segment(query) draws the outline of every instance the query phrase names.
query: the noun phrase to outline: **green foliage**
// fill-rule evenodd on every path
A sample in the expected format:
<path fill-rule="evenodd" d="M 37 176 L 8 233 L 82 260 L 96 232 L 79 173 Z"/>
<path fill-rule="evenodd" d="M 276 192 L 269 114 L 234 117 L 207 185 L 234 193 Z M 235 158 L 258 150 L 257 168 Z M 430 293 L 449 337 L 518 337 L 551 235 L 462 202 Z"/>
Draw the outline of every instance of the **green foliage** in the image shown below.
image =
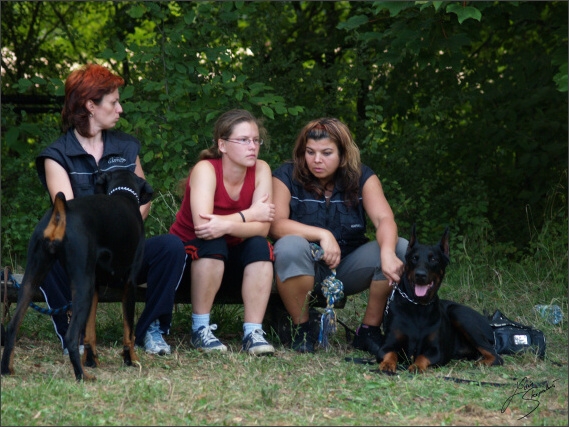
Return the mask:
<path fill-rule="evenodd" d="M 567 192 L 567 2 L 37 2 L 2 2 L 2 96 L 25 95 L 50 98 L 49 110 L 38 113 L 17 101 L 2 104 L 2 253 L 21 259 L 35 221 L 47 206 L 47 196 L 37 181 L 33 164 L 35 156 L 58 135 L 63 81 L 73 66 L 90 61 L 104 63 L 126 79 L 121 95 L 125 113 L 117 126 L 137 136 L 143 144 L 141 158 L 146 174 L 158 196 L 146 225 L 148 235 L 166 232 L 180 201 L 178 184 L 211 140 L 213 122 L 221 112 L 234 107 L 246 108 L 264 119 L 270 137 L 260 154 L 274 168 L 289 157 L 298 129 L 314 117 L 335 116 L 348 123 L 361 150 L 362 158 L 379 175 L 404 237 L 414 222 L 426 236 L 438 236 L 450 225 L 453 248 L 471 244 L 507 258 L 520 259 L 535 237 L 528 230 L 527 212 L 531 212 L 532 227 L 540 231 L 546 219 L 546 200 L 550 191 Z M 561 223 L 567 223 L 567 205 L 558 212 Z"/>

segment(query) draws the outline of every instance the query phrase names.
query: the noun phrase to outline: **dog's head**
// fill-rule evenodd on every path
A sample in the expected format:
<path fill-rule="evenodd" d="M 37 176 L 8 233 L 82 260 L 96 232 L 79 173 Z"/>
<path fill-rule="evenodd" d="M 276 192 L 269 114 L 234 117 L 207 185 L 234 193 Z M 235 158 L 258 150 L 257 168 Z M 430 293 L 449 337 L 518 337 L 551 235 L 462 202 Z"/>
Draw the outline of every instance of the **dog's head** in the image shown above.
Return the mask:
<path fill-rule="evenodd" d="M 415 225 L 413 225 L 407 251 L 405 256 L 406 262 L 404 273 L 404 279 L 402 284 L 405 288 L 404 290 L 410 298 L 420 304 L 428 304 L 436 297 L 445 274 L 446 268 L 450 261 L 449 254 L 449 230 L 447 226 L 439 243 L 435 245 L 427 245 L 419 243 L 416 235 Z"/>
<path fill-rule="evenodd" d="M 110 172 L 102 173 L 97 179 L 95 185 L 95 194 L 110 194 L 120 188 L 121 189 L 130 192 L 137 197 L 141 206 L 151 201 L 153 194 L 153 189 L 148 182 L 131 171 L 126 169 L 120 169 Z"/>

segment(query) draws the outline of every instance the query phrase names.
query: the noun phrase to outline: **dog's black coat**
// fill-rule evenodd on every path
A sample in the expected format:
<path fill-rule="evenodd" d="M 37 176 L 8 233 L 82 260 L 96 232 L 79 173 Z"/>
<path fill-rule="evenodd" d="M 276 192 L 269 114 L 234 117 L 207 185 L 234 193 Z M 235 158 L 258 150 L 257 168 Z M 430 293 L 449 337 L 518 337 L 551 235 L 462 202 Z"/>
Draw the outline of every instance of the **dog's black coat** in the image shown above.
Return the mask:
<path fill-rule="evenodd" d="M 380 370 L 395 373 L 397 368 L 398 358 L 404 358 L 411 362 L 408 369 L 412 372 L 424 372 L 428 366 L 443 366 L 453 359 L 478 359 L 487 366 L 503 364 L 503 359 L 495 352 L 493 332 L 487 318 L 470 307 L 447 300 L 438 299 L 438 291 L 442 283 L 449 260 L 449 232 L 447 227 L 438 245 L 421 245 L 417 239 L 414 224 L 406 255 L 406 263 L 403 275 L 388 303 L 383 322 L 385 340 L 377 356 Z"/>
<path fill-rule="evenodd" d="M 65 339 L 77 381 L 95 378 L 84 371 L 79 352 L 80 332 L 85 331 L 85 352 L 83 360 L 89 367 L 98 365 L 95 343 L 95 318 L 98 299 L 97 286 L 109 279 L 121 279 L 125 285 L 123 308 L 125 334 L 123 355 L 125 364 L 139 360 L 134 352 L 134 293 L 136 276 L 141 266 L 144 249 L 144 227 L 139 206 L 151 200 L 153 190 L 146 181 L 128 170 L 119 170 L 98 176 L 95 194 L 67 201 L 63 193 L 58 193 L 51 209 L 47 211 L 36 227 L 29 242 L 27 258 L 28 262 L 19 292 L 16 310 L 6 330 L 5 345 L 1 363 L 1 375 L 13 374 L 13 353 L 16 334 L 30 302 L 33 288 L 40 285 L 55 262 L 59 260 L 69 277 L 72 290 L 72 315 Z"/>

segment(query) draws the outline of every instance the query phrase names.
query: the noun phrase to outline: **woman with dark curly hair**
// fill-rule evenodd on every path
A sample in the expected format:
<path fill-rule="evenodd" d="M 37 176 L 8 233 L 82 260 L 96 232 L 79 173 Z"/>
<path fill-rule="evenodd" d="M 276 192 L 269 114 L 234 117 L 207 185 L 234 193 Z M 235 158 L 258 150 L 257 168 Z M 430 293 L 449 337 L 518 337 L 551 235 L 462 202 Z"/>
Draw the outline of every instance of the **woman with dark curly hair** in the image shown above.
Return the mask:
<path fill-rule="evenodd" d="M 369 289 L 369 298 L 362 324 L 356 331 L 353 346 L 376 355 L 383 340 L 380 328 L 390 286 L 400 280 L 407 240 L 399 238 L 393 212 L 386 199 L 378 176 L 367 166 L 361 163 L 359 150 L 347 126 L 336 118 L 321 118 L 310 122 L 300 132 L 295 143 L 292 162 L 287 162 L 273 172 L 273 192 L 275 207 L 275 218 L 271 225 L 270 236 L 274 239 L 276 284 L 280 295 L 294 325 L 292 348 L 299 352 L 313 352 L 315 348 L 315 337 L 311 336 L 309 325 L 309 298 L 313 289 L 334 271 L 338 280 L 342 282 L 344 295 L 348 296 Z M 366 235 L 367 217 L 374 226 L 376 239 L 370 242 Z M 315 258 L 314 247 L 319 248 L 319 256 Z"/>

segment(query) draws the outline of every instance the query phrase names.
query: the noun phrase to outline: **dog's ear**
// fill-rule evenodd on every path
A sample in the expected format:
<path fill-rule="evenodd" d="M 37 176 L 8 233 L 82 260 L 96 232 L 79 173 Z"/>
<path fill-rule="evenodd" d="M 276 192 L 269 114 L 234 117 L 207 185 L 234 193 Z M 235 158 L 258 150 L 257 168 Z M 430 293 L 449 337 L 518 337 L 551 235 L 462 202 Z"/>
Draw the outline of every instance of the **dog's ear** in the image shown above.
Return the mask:
<path fill-rule="evenodd" d="M 154 191 L 150 184 L 145 180 L 144 179 L 139 177 L 140 176 L 136 176 L 138 186 L 140 190 L 139 192 L 140 204 L 141 205 L 143 205 L 151 201 L 153 196 Z"/>
<path fill-rule="evenodd" d="M 418 241 L 416 235 L 416 225 L 415 223 L 412 225 L 411 234 L 408 245 L 408 249 L 412 248 Z"/>
<path fill-rule="evenodd" d="M 449 234 L 449 227 L 447 226 L 443 234 L 439 243 L 440 246 L 447 259 L 447 262 L 451 261 L 450 260 L 450 255 Z"/>

